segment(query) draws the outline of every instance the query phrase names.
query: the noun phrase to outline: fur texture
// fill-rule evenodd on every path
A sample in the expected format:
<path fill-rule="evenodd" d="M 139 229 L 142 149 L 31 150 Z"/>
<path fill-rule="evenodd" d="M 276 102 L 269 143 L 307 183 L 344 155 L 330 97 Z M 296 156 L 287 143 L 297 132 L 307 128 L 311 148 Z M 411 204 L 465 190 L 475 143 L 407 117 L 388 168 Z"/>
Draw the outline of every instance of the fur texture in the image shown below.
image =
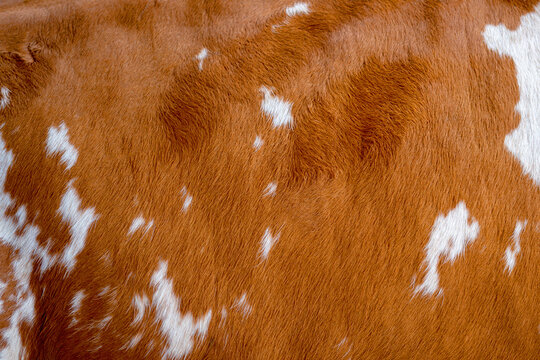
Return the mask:
<path fill-rule="evenodd" d="M 0 3 L 0 301 L 0 359 L 535 359 L 540 352 L 540 203 L 538 139 L 540 135 L 539 72 L 540 5 L 528 0 L 316 0 L 301 2 L 278 0 L 79 0 L 8 1 Z"/>

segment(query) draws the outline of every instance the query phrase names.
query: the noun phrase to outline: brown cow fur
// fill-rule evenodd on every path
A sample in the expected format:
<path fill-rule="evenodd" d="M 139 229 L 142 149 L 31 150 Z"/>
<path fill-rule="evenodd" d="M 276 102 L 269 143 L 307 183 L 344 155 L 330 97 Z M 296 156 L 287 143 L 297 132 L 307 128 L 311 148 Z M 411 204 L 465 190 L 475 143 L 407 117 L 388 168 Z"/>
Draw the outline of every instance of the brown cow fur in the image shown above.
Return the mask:
<path fill-rule="evenodd" d="M 81 198 L 80 210 L 93 208 L 97 215 L 71 273 L 57 263 L 40 275 L 40 260 L 33 256 L 29 288 L 35 299 L 35 317 L 19 326 L 27 359 L 167 359 L 168 338 L 162 332 L 152 279 L 163 260 L 183 317 L 190 312 L 196 321 L 212 311 L 206 336 L 193 335 L 189 359 L 535 359 L 540 352 L 540 190 L 504 146 L 504 137 L 519 125 L 520 116 L 514 109 L 520 97 L 513 60 L 488 49 L 481 35 L 486 25 L 503 23 L 510 29 L 518 28 L 521 16 L 534 11 L 536 0 L 386 1 L 310 0 L 308 14 L 287 17 L 285 8 L 295 3 L 281 0 L 192 0 L 52 1 L 9 1 L 0 6 L 0 86 L 10 89 L 10 104 L 0 112 L 2 140 L 14 156 L 4 188 L 16 202 L 4 216 L 13 217 L 19 206 L 26 205 L 27 221 L 41 230 L 36 240 L 52 254 L 60 254 L 70 241 L 70 228 L 57 212 L 69 183 Z M 426 272 L 425 252 L 436 218 L 454 209 L 462 200 L 480 229 L 477 237 L 454 262 L 439 261 L 440 293 L 428 296 L 414 292 Z M 20 252 L 5 244 L 0 255 L 0 280 L 6 283 L 0 326 L 7 329 L 20 301 L 13 266 Z M 59 155 L 46 154 L 48 128 L 63 123 L 68 130 L 69 140 L 78 151 L 76 164 L 68 170 Z M 271 116 L 261 111 L 262 87 L 291 104 L 292 125 L 273 129 Z M 518 220 L 528 220 L 521 236 L 521 249 L 512 273 L 505 272 L 504 255 Z M 134 325 L 134 295 L 144 295 L 150 300 L 141 322 Z M 261 241 L 267 228 L 276 240 L 266 259 L 261 258 Z M 80 290 L 85 292 L 74 326 L 70 302 Z M 128 234 L 131 223 L 140 215 L 154 226 Z M 200 71 L 197 56 L 203 47 L 209 49 Z M 265 142 L 257 151 L 252 146 L 257 135 Z M 132 349 L 126 346 L 137 333 L 141 338 Z M 274 181 L 276 194 L 265 194 L 265 188 Z M 182 209 L 188 195 L 193 197 L 188 209 Z"/>

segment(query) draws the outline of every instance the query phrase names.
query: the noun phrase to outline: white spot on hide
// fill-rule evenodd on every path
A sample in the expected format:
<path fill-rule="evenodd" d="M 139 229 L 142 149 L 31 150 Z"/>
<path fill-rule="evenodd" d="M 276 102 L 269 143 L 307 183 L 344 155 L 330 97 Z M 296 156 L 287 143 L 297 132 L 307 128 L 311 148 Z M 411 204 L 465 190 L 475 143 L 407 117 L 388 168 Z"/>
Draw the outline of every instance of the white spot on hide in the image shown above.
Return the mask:
<path fill-rule="evenodd" d="M 284 25 L 282 24 L 273 24 L 271 28 L 272 32 L 275 32 L 273 33 L 277 32 L 278 29 Z"/>
<path fill-rule="evenodd" d="M 415 294 L 420 292 L 424 295 L 433 295 L 439 286 L 439 280 L 438 267 L 441 255 L 445 257 L 447 262 L 449 261 L 453 263 L 458 256 L 465 250 L 466 246 L 477 238 L 480 228 L 478 222 L 473 218 L 469 225 L 469 213 L 464 202 L 462 200 L 455 208 L 448 212 L 447 217 L 442 214 L 437 217 L 431 231 L 430 239 L 425 249 L 426 255 L 424 263 L 427 268 L 423 283 L 415 288 Z"/>
<path fill-rule="evenodd" d="M 146 233 L 153 227 L 154 221 L 152 220 L 149 222 L 148 223 L 145 228 L 145 233 Z"/>
<path fill-rule="evenodd" d="M 346 348 L 347 350 L 340 356 L 343 358 L 347 356 L 351 351 L 352 347 L 352 344 L 348 344 L 348 340 L 347 337 L 344 337 L 336 346 L 337 349 L 340 350 L 346 346 Z M 347 346 L 345 345 L 349 345 Z"/>
<path fill-rule="evenodd" d="M 268 184 L 263 193 L 263 197 L 270 196 L 274 196 L 276 192 L 277 188 L 277 184 L 274 182 Z"/>
<path fill-rule="evenodd" d="M 487 25 L 484 30 L 483 35 L 485 43 L 490 50 L 495 51 L 501 56 L 506 55 L 512 58 L 515 65 L 520 93 L 520 98 L 515 108 L 521 117 L 520 125 L 505 137 L 504 144 L 507 150 L 517 158 L 521 165 L 524 174 L 529 175 L 537 186 L 540 186 L 540 47 L 540 5 L 536 5 L 535 11 L 521 17 L 521 23 L 515 31 L 511 31 L 504 25 Z"/>
<path fill-rule="evenodd" d="M 183 212 L 187 212 L 188 209 L 192 201 L 192 196 L 188 195 L 185 199 L 183 204 L 182 209 Z"/>
<path fill-rule="evenodd" d="M 0 90 L 0 93 L 2 97 L 0 100 L 0 110 L 2 110 L 7 107 L 10 103 L 10 91 L 8 88 L 4 87 L 3 86 Z"/>
<path fill-rule="evenodd" d="M 82 302 L 85 296 L 85 294 L 84 290 L 79 290 L 74 296 L 71 302 L 71 315 L 75 315 L 80 309 Z"/>
<path fill-rule="evenodd" d="M 517 221 L 512 237 L 513 243 L 513 247 L 512 244 L 507 247 L 504 258 L 506 262 L 505 268 L 510 274 L 515 266 L 516 261 L 516 257 L 519 253 L 521 249 L 520 246 L 520 237 L 521 233 L 524 229 L 527 224 L 527 221 Z"/>
<path fill-rule="evenodd" d="M 183 316 L 180 312 L 180 301 L 174 294 L 172 281 L 166 277 L 167 273 L 167 262 L 161 261 L 158 268 L 154 273 L 151 279 L 151 284 L 155 291 L 153 296 L 152 303 L 156 313 L 156 319 L 160 324 L 160 330 L 167 340 L 167 346 L 162 353 L 162 359 L 180 359 L 191 353 L 194 345 L 193 337 L 197 334 L 204 340 L 210 323 L 212 311 L 210 310 L 196 321 L 190 312 Z"/>
<path fill-rule="evenodd" d="M 266 260 L 270 251 L 273 246 L 278 240 L 280 236 L 279 232 L 274 238 L 271 233 L 270 228 L 267 228 L 261 240 L 261 248 L 259 254 L 260 257 L 264 260 Z"/>
<path fill-rule="evenodd" d="M 84 290 L 79 290 L 74 296 L 71 302 L 71 314 L 73 318 L 72 318 L 70 326 L 77 324 L 78 320 L 76 317 L 76 315 L 79 311 L 81 307 L 82 303 L 83 298 L 84 299 L 85 295 Z"/>
<path fill-rule="evenodd" d="M 136 312 L 132 325 L 135 324 L 139 323 L 143 319 L 146 307 L 149 306 L 149 300 L 145 294 L 141 295 L 143 296 L 137 295 L 135 295 L 132 301 L 132 304 L 136 311 Z"/>
<path fill-rule="evenodd" d="M 272 121 L 274 128 L 281 127 L 286 127 L 293 128 L 293 117 L 291 112 L 292 108 L 292 104 L 289 102 L 287 102 L 277 96 L 274 96 L 272 90 L 271 90 L 264 86 L 259 89 L 264 95 L 261 105 L 261 109 L 264 114 L 272 118 Z"/>
<path fill-rule="evenodd" d="M 236 299 L 232 307 L 237 309 L 242 312 L 244 318 L 248 316 L 251 312 L 252 310 L 252 306 L 248 303 L 247 298 L 247 294 L 243 293 L 240 298 Z"/>
<path fill-rule="evenodd" d="M 219 326 L 222 327 L 225 323 L 227 316 L 227 311 L 225 307 L 222 307 L 221 312 L 221 318 Z"/>
<path fill-rule="evenodd" d="M 9 327 L 2 333 L 6 346 L 0 353 L 0 359 L 20 359 L 25 358 L 25 350 L 22 343 L 19 326 L 22 322 L 29 324 L 33 322 L 35 314 L 34 304 L 35 298 L 30 288 L 30 276 L 34 268 L 34 260 L 41 262 L 41 274 L 59 260 L 58 256 L 49 254 L 50 242 L 43 247 L 36 241 L 40 231 L 38 227 L 27 222 L 27 214 L 24 205 L 18 207 L 14 216 L 7 216 L 6 211 L 16 203 L 5 190 L 5 183 L 8 171 L 12 164 L 14 159 L 12 152 L 7 150 L 0 132 L 0 242 L 12 249 L 14 258 L 12 262 L 13 274 L 16 284 L 16 295 L 15 299 L 16 307 L 9 320 Z M 66 192 L 61 200 L 59 212 L 63 221 L 70 225 L 71 242 L 65 247 L 60 260 L 69 271 L 74 265 L 76 256 L 82 250 L 89 226 L 96 219 L 92 210 L 79 211 L 80 203 L 77 194 L 70 183 Z"/>
<path fill-rule="evenodd" d="M 129 236 L 133 235 L 136 231 L 144 225 L 145 225 L 146 221 L 142 216 L 143 215 L 141 215 L 136 218 L 133 221 L 128 231 L 128 236 Z M 146 234 L 152 227 L 153 225 L 153 220 L 152 220 L 146 225 L 144 233 Z"/>
<path fill-rule="evenodd" d="M 9 326 L 1 332 L 6 345 L 0 352 L 0 359 L 26 359 L 26 351 L 23 345 L 19 328 L 21 323 L 33 324 L 35 314 L 35 297 L 30 288 L 30 278 L 33 268 L 33 256 L 38 247 L 37 238 L 40 229 L 33 225 L 24 226 L 26 219 L 26 211 L 24 207 L 20 207 L 14 216 L 9 216 L 5 213 L 15 203 L 9 193 L 5 193 L 5 183 L 8 171 L 14 160 L 13 152 L 7 150 L 0 132 L 0 242 L 14 250 L 14 259 L 11 264 L 15 286 L 16 294 L 15 303 L 16 307 L 9 320 Z"/>
<path fill-rule="evenodd" d="M 0 359 L 26 359 L 27 357 L 26 350 L 23 344 L 19 328 L 19 324 L 23 322 L 31 324 L 33 322 L 35 315 L 35 303 L 34 295 L 30 293 L 17 295 L 18 299 L 17 308 L 13 313 L 10 319 L 10 326 L 2 332 L 3 337 L 6 342 L 6 346 L 0 353 Z"/>
<path fill-rule="evenodd" d="M 183 187 L 180 192 L 180 193 L 184 198 L 183 207 L 182 205 L 182 210 L 184 213 L 187 212 L 187 211 L 191 204 L 193 198 L 192 197 L 187 191 L 186 187 Z"/>
<path fill-rule="evenodd" d="M 255 150 L 256 151 L 260 149 L 264 143 L 264 141 L 258 136 L 257 135 L 253 144 L 253 147 Z"/>
<path fill-rule="evenodd" d="M 286 14 L 291 17 L 297 15 L 305 14 L 309 14 L 310 12 L 309 8 L 309 4 L 304 2 L 298 2 L 293 5 L 286 8 Z"/>
<path fill-rule="evenodd" d="M 78 255 L 84 248 L 88 232 L 91 226 L 98 218 L 93 208 L 81 209 L 81 201 L 76 191 L 73 186 L 73 181 L 70 181 L 62 198 L 58 212 L 61 215 L 63 222 L 69 224 L 70 228 L 71 241 L 64 250 L 60 262 L 64 264 L 68 273 L 73 269 Z"/>
<path fill-rule="evenodd" d="M 121 350 L 128 350 L 134 348 L 139 343 L 142 338 L 142 334 L 141 333 L 137 333 L 136 335 L 132 337 L 130 341 L 121 348 Z"/>
<path fill-rule="evenodd" d="M 97 295 L 99 297 L 104 297 L 110 290 L 110 286 L 108 285 L 104 287 L 103 287 Z"/>
<path fill-rule="evenodd" d="M 203 63 L 206 58 L 208 55 L 208 50 L 205 48 L 204 48 L 196 55 L 196 59 L 197 59 L 199 63 L 198 64 L 199 70 L 202 71 L 203 69 Z"/>
<path fill-rule="evenodd" d="M 145 221 L 143 217 L 142 216 L 138 216 L 140 217 L 135 218 L 132 223 L 130 227 L 128 232 L 128 236 L 131 235 L 136 232 L 139 228 L 145 224 Z"/>
<path fill-rule="evenodd" d="M 112 316 L 107 316 L 101 320 L 97 325 L 96 328 L 101 330 L 108 326 L 112 319 Z"/>
<path fill-rule="evenodd" d="M 66 165 L 66 169 L 70 169 L 76 162 L 78 157 L 78 152 L 74 146 L 70 143 L 67 128 L 64 123 L 61 123 L 59 127 L 49 127 L 48 134 L 46 144 L 47 155 L 51 156 L 57 154 L 61 154 L 61 159 L 60 161 Z"/>

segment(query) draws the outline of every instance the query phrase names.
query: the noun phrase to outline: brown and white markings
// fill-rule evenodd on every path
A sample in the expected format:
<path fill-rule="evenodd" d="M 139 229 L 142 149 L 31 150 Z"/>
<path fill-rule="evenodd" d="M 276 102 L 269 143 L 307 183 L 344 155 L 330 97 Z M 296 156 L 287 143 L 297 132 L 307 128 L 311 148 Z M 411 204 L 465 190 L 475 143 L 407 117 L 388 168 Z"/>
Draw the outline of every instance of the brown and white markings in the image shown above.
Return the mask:
<path fill-rule="evenodd" d="M 1 2 L 0 11 L 0 359 L 537 359 L 540 345 L 540 3 L 524 0 L 330 0 L 296 1 L 275 0 L 201 1 L 189 0 L 38 0 Z"/>

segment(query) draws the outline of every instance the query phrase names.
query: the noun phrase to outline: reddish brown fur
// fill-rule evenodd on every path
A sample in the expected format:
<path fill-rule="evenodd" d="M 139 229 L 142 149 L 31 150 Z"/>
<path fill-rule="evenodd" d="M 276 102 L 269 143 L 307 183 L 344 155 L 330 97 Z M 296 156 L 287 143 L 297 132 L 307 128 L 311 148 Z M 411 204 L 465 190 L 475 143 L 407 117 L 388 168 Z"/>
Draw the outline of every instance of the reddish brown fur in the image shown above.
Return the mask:
<path fill-rule="evenodd" d="M 197 318 L 212 309 L 212 320 L 205 340 L 196 339 L 190 359 L 485 359 L 504 358 L 535 359 L 540 351 L 539 235 L 540 191 L 504 146 L 504 137 L 521 121 L 514 108 L 520 96 L 513 61 L 488 50 L 481 37 L 485 25 L 503 23 L 509 28 L 517 27 L 521 15 L 532 11 L 535 1 L 495 0 L 471 1 L 310 1 L 311 14 L 295 17 L 273 32 L 272 25 L 285 22 L 286 1 L 136 1 L 42 1 L 0 7 L 0 85 L 11 89 L 11 103 L 0 115 L 2 137 L 16 156 L 4 190 L 28 210 L 28 218 L 42 230 L 37 240 L 43 245 L 51 238 L 51 252 L 60 252 L 68 242 L 69 230 L 56 213 L 67 182 L 72 179 L 85 208 L 94 206 L 99 216 L 72 273 L 65 278 L 63 269 L 55 265 L 40 278 L 38 269 L 32 273 L 31 287 L 37 299 L 34 324 L 21 327 L 29 359 L 158 359 L 165 343 L 152 309 L 145 314 L 143 340 L 129 352 L 119 349 L 138 331 L 130 326 L 134 313 L 131 301 L 135 294 L 152 294 L 150 279 L 161 259 L 166 260 L 182 314 L 190 312 Z M 413 296 L 412 276 L 422 277 L 424 252 L 435 218 L 463 200 L 480 225 L 480 235 L 456 262 L 438 265 L 445 296 Z M 64 121 L 79 155 L 76 165 L 67 172 L 57 156 L 46 157 L 45 144 L 48 128 Z M 274 129 L 260 109 L 263 85 L 293 104 L 294 127 Z M 521 237 L 521 252 L 511 276 L 506 275 L 502 258 L 518 219 L 529 221 Z M 260 239 L 268 227 L 281 236 L 265 262 L 259 259 Z M 71 298 L 80 289 L 86 292 L 77 329 L 69 328 Z M 126 236 L 130 223 L 140 214 L 155 223 L 150 233 Z M 10 280 L 13 254 L 4 246 L 0 263 L 3 281 Z M 7 298 L 16 291 L 12 280 L 3 296 L 7 310 L 0 318 L 0 326 L 7 326 L 14 304 Z M 254 310 L 245 318 L 232 305 L 245 292 Z M 95 328 L 86 327 L 112 313 L 112 320 L 94 344 Z M 182 186 L 194 196 L 190 209 L 182 214 Z M 194 57 L 204 46 L 210 50 L 201 72 Z M 275 197 L 261 197 L 266 186 L 274 180 L 278 185 Z M 256 153 L 251 146 L 257 134 L 265 143 Z M 220 308 L 229 310 L 224 326 L 220 326 Z M 97 295 L 104 286 L 111 286 L 110 297 Z M 345 336 L 347 345 L 337 346 Z"/>

